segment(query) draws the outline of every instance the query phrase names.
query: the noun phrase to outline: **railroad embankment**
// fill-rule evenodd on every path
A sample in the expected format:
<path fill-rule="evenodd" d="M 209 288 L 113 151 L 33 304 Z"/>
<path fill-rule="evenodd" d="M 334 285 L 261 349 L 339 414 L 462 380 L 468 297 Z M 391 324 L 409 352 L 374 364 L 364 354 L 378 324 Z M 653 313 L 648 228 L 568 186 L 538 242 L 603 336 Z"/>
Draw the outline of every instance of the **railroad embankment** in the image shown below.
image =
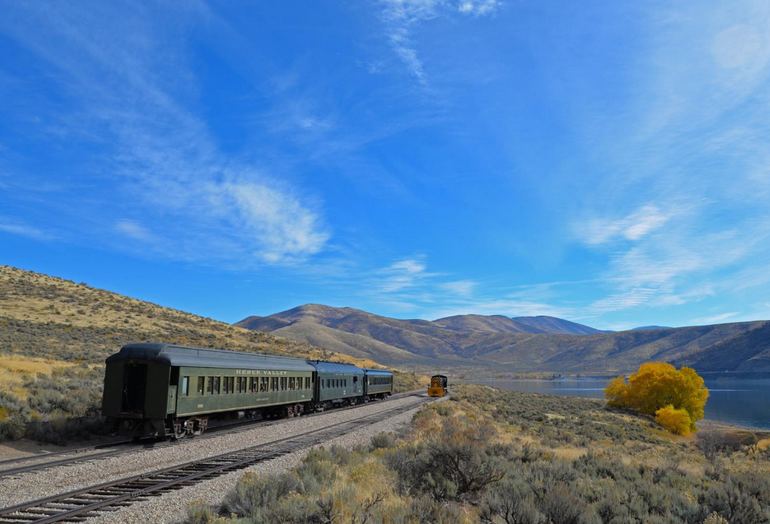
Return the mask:
<path fill-rule="evenodd" d="M 765 435 L 755 433 L 752 438 L 733 438 L 746 432 L 728 427 L 702 429 L 698 434 L 680 438 L 664 432 L 652 420 L 605 408 L 602 401 L 501 391 L 484 386 L 456 386 L 451 400 L 426 407 L 401 431 L 381 433 L 355 449 L 328 447 L 311 452 L 289 470 L 245 474 L 217 505 L 207 499 L 189 506 L 188 522 L 224 522 L 241 517 L 256 522 L 415 522 L 572 523 L 633 522 L 666 523 L 761 523 L 770 521 L 770 453 Z"/>

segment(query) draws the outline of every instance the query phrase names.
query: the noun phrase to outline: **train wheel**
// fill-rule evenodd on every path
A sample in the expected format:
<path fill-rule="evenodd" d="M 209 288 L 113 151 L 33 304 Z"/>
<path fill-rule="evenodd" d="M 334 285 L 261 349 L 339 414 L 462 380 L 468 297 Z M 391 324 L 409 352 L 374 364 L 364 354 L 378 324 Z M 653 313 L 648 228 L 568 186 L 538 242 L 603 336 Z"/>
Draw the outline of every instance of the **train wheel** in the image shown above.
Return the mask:
<path fill-rule="evenodd" d="M 173 440 L 179 440 L 187 436 L 187 432 L 183 425 L 177 424 L 175 424 L 175 426 Z"/>

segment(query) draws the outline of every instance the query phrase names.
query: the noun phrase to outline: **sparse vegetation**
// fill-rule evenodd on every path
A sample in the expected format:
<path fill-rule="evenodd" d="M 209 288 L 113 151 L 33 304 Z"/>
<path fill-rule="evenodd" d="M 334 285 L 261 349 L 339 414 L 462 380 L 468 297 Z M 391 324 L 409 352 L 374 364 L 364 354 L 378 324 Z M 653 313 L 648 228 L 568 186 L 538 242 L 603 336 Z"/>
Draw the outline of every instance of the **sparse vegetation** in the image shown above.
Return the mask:
<path fill-rule="evenodd" d="M 378 434 L 367 447 L 348 451 L 338 448 L 311 451 L 300 466 L 286 473 L 264 476 L 246 474 L 220 507 L 213 508 L 198 504 L 191 508 L 188 522 L 323 522 L 465 522 L 551 524 L 574 523 L 770 523 L 770 464 L 758 445 L 709 450 L 707 457 L 695 440 L 674 436 L 660 430 L 651 420 L 608 408 L 600 401 L 502 391 L 480 386 L 455 386 L 452 400 L 428 406 L 416 415 L 409 429 L 400 435 Z"/>
<path fill-rule="evenodd" d="M 105 358 L 128 342 L 160 342 L 297 356 L 351 362 L 363 367 L 379 367 L 372 361 L 330 352 L 310 345 L 240 328 L 221 322 L 130 298 L 70 281 L 0 265 L 0 401 L 0 440 L 16 439 L 25 436 L 43 441 L 60 443 L 101 431 L 99 415 Z M 396 373 L 396 390 L 413 389 L 426 378 L 410 373 Z"/>
<path fill-rule="evenodd" d="M 664 362 L 650 362 L 641 365 L 638 371 L 629 376 L 628 381 L 621 375 L 609 383 L 605 390 L 605 395 L 610 406 L 628 409 L 644 414 L 655 416 L 657 422 L 666 429 L 676 434 L 684 435 L 696 430 L 696 422 L 703 418 L 705 406 L 709 393 L 702 378 L 691 368 L 683 367 L 678 370 L 672 365 Z"/>

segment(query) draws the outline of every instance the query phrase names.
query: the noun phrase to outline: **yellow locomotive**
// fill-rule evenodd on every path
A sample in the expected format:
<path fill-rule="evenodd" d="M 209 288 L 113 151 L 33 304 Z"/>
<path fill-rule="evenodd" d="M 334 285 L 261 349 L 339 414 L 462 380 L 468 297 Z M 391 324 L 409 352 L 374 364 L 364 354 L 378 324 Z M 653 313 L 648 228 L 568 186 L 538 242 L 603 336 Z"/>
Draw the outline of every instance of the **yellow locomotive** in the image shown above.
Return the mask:
<path fill-rule="evenodd" d="M 443 375 L 435 375 L 431 377 L 430 385 L 427 390 L 428 396 L 433 397 L 442 397 L 448 394 L 448 384 L 447 377 Z"/>

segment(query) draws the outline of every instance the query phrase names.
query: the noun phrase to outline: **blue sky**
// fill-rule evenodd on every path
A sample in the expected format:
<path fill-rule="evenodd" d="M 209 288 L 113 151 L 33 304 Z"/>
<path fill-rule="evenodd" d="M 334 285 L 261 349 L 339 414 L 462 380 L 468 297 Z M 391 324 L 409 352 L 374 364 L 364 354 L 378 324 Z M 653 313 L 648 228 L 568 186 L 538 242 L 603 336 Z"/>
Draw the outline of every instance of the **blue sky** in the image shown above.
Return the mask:
<path fill-rule="evenodd" d="M 107 2 L 20 2 L 4 5 L 0 31 L 0 263 L 48 273 L 231 322 L 250 314 L 267 314 L 309 302 L 355 307 L 403 318 L 432 318 L 461 313 L 520 315 L 550 314 L 612 330 L 646 324 L 677 325 L 770 318 L 770 5 L 766 2 L 571 2 L 484 0 L 364 0 L 347 2 L 172 2 L 142 5 Z"/>

